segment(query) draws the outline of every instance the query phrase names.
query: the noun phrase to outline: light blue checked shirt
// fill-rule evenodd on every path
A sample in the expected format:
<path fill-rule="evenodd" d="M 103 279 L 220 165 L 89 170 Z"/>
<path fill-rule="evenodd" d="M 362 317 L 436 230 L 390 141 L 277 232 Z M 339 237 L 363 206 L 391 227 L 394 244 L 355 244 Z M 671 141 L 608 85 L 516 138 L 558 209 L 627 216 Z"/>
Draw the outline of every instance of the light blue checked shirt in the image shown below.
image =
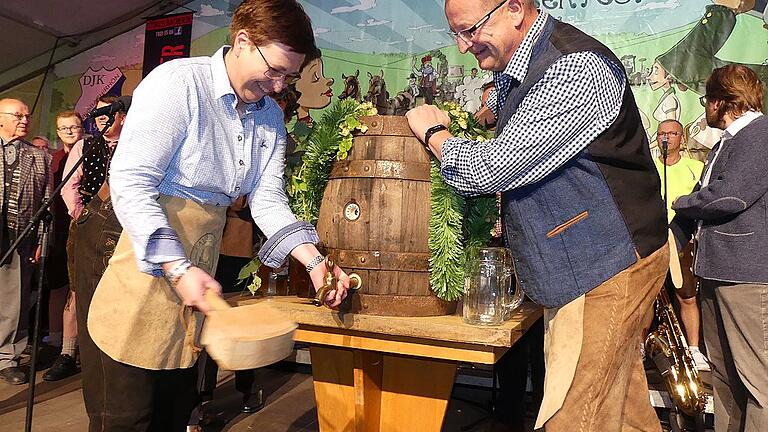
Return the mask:
<path fill-rule="evenodd" d="M 622 68 L 593 52 L 578 52 L 564 56 L 551 65 L 540 80 L 530 90 L 497 138 L 482 142 L 477 142 L 459 138 L 450 138 L 443 143 L 441 172 L 446 181 L 462 195 L 471 196 L 501 192 L 535 183 L 555 171 L 580 152 L 615 121 L 621 107 L 626 79 Z M 513 80 L 523 82 L 527 74 L 533 47 L 550 15 L 542 10 L 503 72 L 494 72 L 495 92 L 491 92 L 487 104 L 496 115 L 503 106 Z"/>
<path fill-rule="evenodd" d="M 141 271 L 158 276 L 162 275 L 160 264 L 187 257 L 176 233 L 170 226 L 157 199 L 160 194 L 188 199 L 204 205 L 229 206 L 238 196 L 247 195 L 253 218 L 268 240 L 259 254 L 263 263 L 275 267 L 279 266 L 294 247 L 301 244 L 318 242 L 316 231 L 309 223 L 297 221 L 290 210 L 283 183 L 286 137 L 282 111 L 271 98 L 266 97 L 256 103 L 248 104 L 241 118 L 236 111 L 237 99 L 229 81 L 223 57 L 229 47 L 224 46 L 212 56 L 173 60 L 156 67 L 136 88 L 110 169 L 110 188 L 115 211 L 124 229 L 130 237 Z"/>

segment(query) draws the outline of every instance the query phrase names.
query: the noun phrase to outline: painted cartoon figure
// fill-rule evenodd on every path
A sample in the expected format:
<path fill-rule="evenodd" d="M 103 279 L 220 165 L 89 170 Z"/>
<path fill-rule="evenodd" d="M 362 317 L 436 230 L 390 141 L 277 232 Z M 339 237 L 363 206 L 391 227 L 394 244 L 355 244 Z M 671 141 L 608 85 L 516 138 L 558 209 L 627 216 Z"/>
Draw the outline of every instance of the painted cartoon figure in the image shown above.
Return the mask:
<path fill-rule="evenodd" d="M 390 106 L 389 93 L 386 87 L 386 83 L 384 80 L 384 72 L 382 68 L 379 75 L 374 75 L 368 72 L 369 80 L 369 89 L 364 99 L 368 102 L 371 102 L 377 110 L 379 114 L 384 115 L 389 113 Z"/>
<path fill-rule="evenodd" d="M 415 73 L 411 73 L 408 78 L 408 84 L 406 89 L 405 90 L 410 92 L 414 97 L 416 97 L 420 96 L 418 81 L 418 78 Z"/>
<path fill-rule="evenodd" d="M 349 98 L 353 100 L 360 101 L 360 97 L 359 68 L 354 75 L 350 75 L 348 76 L 342 73 L 342 78 L 344 82 L 344 89 L 338 97 L 341 100 Z"/>
<path fill-rule="evenodd" d="M 331 87 L 334 81 L 332 78 L 328 78 L 323 75 L 323 63 L 322 58 L 318 58 L 308 63 L 301 71 L 300 79 L 295 84 L 296 90 L 301 93 L 298 99 L 299 108 L 297 109 L 298 121 L 306 124 L 311 127 L 313 122 L 309 110 L 312 109 L 320 109 L 329 105 L 333 94 Z"/>
<path fill-rule="evenodd" d="M 648 84 L 653 91 L 662 89 L 663 93 L 658 104 L 653 112 L 653 117 L 659 122 L 666 120 L 679 120 L 680 116 L 681 108 L 680 102 L 676 94 L 673 85 L 674 79 L 657 61 L 652 67 L 649 75 L 647 79 Z"/>
<path fill-rule="evenodd" d="M 420 94 L 424 97 L 424 102 L 427 104 L 434 104 L 434 95 L 436 91 L 437 75 L 432 63 L 432 55 L 427 55 L 421 58 L 421 63 L 422 65 L 420 69 L 416 69 L 420 76 L 419 85 Z"/>
<path fill-rule="evenodd" d="M 657 62 L 676 80 L 701 95 L 705 95 L 705 82 L 714 68 L 736 63 L 716 57 L 718 53 L 728 40 L 736 25 L 736 15 L 749 11 L 755 7 L 755 0 L 715 0 L 715 4 L 706 6 L 704 15 L 685 37 L 669 50 L 657 58 Z M 699 118 L 687 126 L 689 134 L 689 142 L 693 151 L 697 146 L 711 149 L 720 137 L 719 131 L 707 126 L 703 113 Z M 754 71 L 763 83 L 768 83 L 768 64 L 744 64 Z M 768 88 L 764 88 L 764 112 L 768 111 Z"/>

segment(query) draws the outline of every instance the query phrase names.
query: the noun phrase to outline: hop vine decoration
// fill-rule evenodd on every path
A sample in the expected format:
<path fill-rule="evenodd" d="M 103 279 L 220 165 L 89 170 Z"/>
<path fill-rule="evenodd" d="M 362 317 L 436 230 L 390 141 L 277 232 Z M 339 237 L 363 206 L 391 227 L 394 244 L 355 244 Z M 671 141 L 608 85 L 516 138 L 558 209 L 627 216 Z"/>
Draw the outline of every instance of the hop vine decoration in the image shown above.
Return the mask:
<path fill-rule="evenodd" d="M 362 117 L 377 114 L 376 108 L 369 102 L 361 104 L 353 100 L 347 99 L 339 102 L 326 111 L 307 136 L 305 142 L 305 151 L 301 164 L 290 177 L 287 187 L 287 193 L 290 198 L 290 204 L 294 214 L 300 219 L 316 224 L 323 195 L 331 170 L 333 161 L 346 159 L 352 146 L 353 140 L 352 133 L 357 130 L 365 132 L 368 128 L 358 120 Z"/>

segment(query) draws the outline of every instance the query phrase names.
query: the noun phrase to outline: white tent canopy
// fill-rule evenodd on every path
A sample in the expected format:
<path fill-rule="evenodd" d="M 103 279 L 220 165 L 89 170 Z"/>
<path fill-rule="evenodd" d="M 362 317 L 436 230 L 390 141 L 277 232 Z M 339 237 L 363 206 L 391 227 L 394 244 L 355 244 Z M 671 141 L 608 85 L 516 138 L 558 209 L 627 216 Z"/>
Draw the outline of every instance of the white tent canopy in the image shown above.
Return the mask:
<path fill-rule="evenodd" d="M 143 24 L 147 17 L 161 15 L 171 12 L 187 4 L 190 0 L 2 0 L 0 4 L 0 57 L 0 93 L 16 85 L 45 72 L 47 66 L 69 58 Z"/>

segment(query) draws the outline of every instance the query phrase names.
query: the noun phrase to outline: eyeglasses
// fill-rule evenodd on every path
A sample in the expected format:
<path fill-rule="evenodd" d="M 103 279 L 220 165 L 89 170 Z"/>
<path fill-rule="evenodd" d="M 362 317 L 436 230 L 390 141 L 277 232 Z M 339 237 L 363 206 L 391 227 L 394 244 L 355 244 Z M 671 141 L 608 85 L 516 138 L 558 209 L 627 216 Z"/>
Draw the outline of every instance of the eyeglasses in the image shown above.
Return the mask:
<path fill-rule="evenodd" d="M 672 132 L 657 132 L 657 136 L 659 137 L 664 136 L 670 136 L 675 137 L 683 134 L 679 133 L 681 132 L 674 131 L 670 131 Z"/>
<path fill-rule="evenodd" d="M 82 129 L 82 127 L 78 126 L 67 126 L 63 127 L 58 127 L 56 130 L 60 132 L 75 132 Z"/>
<path fill-rule="evenodd" d="M 9 115 L 15 117 L 17 121 L 21 121 L 25 119 L 30 121 L 31 117 L 31 114 L 10 113 L 8 113 L 10 112 L 0 112 L 0 114 L 4 114 Z"/>
<path fill-rule="evenodd" d="M 710 101 L 711 97 L 707 95 L 703 95 L 705 96 L 701 96 L 699 99 L 700 104 L 704 107 L 706 107 L 707 103 Z"/>
<path fill-rule="evenodd" d="M 286 74 L 279 71 L 272 67 L 269 63 L 264 55 L 261 51 L 258 45 L 254 44 L 254 45 L 264 61 L 267 66 L 267 70 L 263 74 L 268 78 L 274 80 L 282 80 L 286 86 L 293 84 L 300 79 L 300 74 Z"/>
<path fill-rule="evenodd" d="M 477 31 L 490 19 L 491 15 L 505 4 L 508 0 L 505 0 L 500 3 L 494 8 L 481 18 L 472 26 L 464 30 L 457 32 L 452 31 L 448 31 L 448 34 L 458 41 L 460 39 L 464 41 L 465 43 L 470 44 L 472 39 Z"/>

